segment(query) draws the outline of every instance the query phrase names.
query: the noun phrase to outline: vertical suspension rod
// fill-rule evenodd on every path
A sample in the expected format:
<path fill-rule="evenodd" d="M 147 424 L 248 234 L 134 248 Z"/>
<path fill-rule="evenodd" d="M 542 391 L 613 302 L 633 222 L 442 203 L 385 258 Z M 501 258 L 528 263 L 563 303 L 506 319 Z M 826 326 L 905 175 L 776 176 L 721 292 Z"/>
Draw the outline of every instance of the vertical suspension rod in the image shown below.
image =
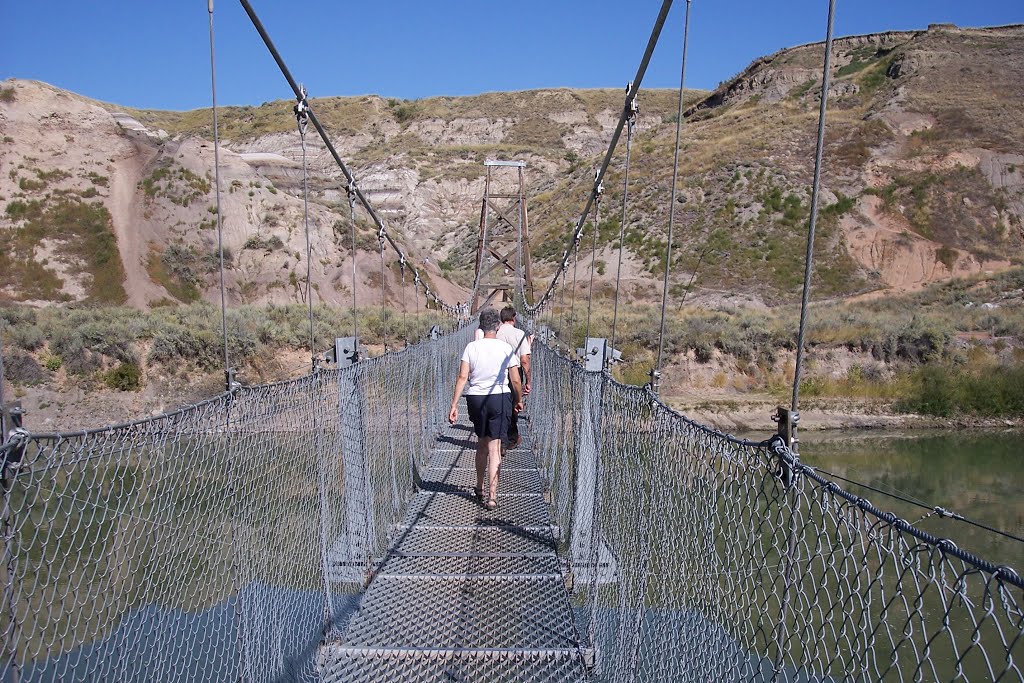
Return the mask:
<path fill-rule="evenodd" d="M 665 325 L 671 266 L 674 219 L 675 208 L 678 190 L 679 159 L 685 95 L 685 79 L 691 0 L 686 0 L 682 57 L 678 102 L 677 123 L 675 139 L 670 207 L 669 207 L 665 270 L 664 274 L 659 339 L 659 347 L 655 369 L 652 373 L 652 387 L 656 392 L 663 362 Z"/>
<path fill-rule="evenodd" d="M 824 141 L 826 105 L 830 82 L 830 70 L 836 0 L 829 0 L 822 83 L 812 195 L 805 262 L 805 268 L 792 401 L 792 411 L 797 411 L 798 403 L 803 345 L 809 300 L 814 238 Z M 797 486 L 790 481 L 786 494 L 789 510 L 789 524 L 786 553 L 783 559 L 783 591 L 775 637 L 777 653 L 775 658 L 771 683 L 777 683 L 782 672 L 787 643 L 792 636 L 787 620 L 790 609 L 789 605 L 794 584 L 793 575 L 797 545 Z"/>
<path fill-rule="evenodd" d="M 623 129 L 630 114 L 629 104 L 638 92 L 672 5 L 672 0 L 664 0 L 657 17 L 644 53 L 628 94 L 605 156 L 595 178 L 594 184 L 584 208 L 576 225 L 574 238 L 578 239 L 583 230 L 586 219 L 598 194 L 597 189 L 601 184 L 610 164 Z M 561 270 L 557 270 L 545 293 L 537 303 L 529 308 L 530 312 L 539 310 L 551 296 L 556 286 Z M 568 262 L 568 255 L 563 260 L 563 268 Z"/>
<path fill-rule="evenodd" d="M 830 70 L 833 35 L 835 0 L 830 0 L 828 13 L 827 32 L 823 65 L 822 89 L 820 101 L 818 127 L 807 243 L 805 258 L 805 265 L 797 346 L 797 350 L 791 406 L 791 410 L 795 412 L 798 408 L 806 325 L 807 321 L 813 265 L 813 250 L 816 227 L 825 131 L 825 123 L 828 91 L 830 87 Z"/>
<path fill-rule="evenodd" d="M 212 117 L 214 144 L 215 190 L 217 214 L 217 229 L 220 283 L 221 313 L 224 367 L 226 390 L 231 392 L 232 386 L 232 374 L 230 369 L 226 322 L 226 289 L 224 273 L 224 259 L 221 202 L 221 188 L 219 168 L 219 136 L 216 91 L 214 38 L 214 0 L 208 0 L 209 34 L 210 52 Z"/>
<path fill-rule="evenodd" d="M 221 303 L 225 382 L 227 393 L 224 417 L 224 456 L 227 462 L 227 496 L 230 507 L 230 562 L 232 586 L 236 599 L 233 614 L 239 671 L 247 667 L 245 656 L 243 622 L 241 608 L 241 585 L 237 561 L 238 553 L 236 545 L 235 510 L 237 495 L 235 480 L 235 461 L 232 450 L 230 424 L 236 386 L 229 361 L 226 321 L 226 292 L 224 272 L 224 256 L 222 231 L 221 190 L 219 167 L 219 137 L 216 96 L 214 34 L 214 0 L 208 0 L 209 35 L 210 49 L 212 113 L 213 120 L 215 177 Z"/>
<path fill-rule="evenodd" d="M 389 244 L 401 257 L 404 253 L 388 232 L 382 220 L 356 183 L 353 175 L 340 156 L 312 108 L 308 107 L 309 118 L 333 158 L 345 177 L 350 191 L 354 194 Z M 243 8 L 274 59 L 297 99 L 303 99 L 302 91 L 284 61 L 252 6 L 249 0 L 239 0 Z M 453 308 L 441 301 L 421 277 L 426 294 L 437 302 L 439 306 L 447 311 Z M 414 274 L 418 274 L 416 269 L 410 262 L 410 267 Z"/>

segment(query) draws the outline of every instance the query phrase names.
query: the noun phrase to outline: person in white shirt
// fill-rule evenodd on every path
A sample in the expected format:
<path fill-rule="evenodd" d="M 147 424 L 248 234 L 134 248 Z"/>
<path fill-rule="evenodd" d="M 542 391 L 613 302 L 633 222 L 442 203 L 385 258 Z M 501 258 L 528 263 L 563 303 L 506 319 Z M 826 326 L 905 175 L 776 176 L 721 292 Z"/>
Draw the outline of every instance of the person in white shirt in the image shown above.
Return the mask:
<path fill-rule="evenodd" d="M 499 314 L 492 307 L 480 311 L 479 326 L 484 333 L 483 339 L 469 343 L 463 353 L 453 395 L 449 417 L 450 424 L 456 423 L 458 401 L 465 391 L 468 412 L 478 439 L 475 462 L 477 478 L 476 495 L 488 510 L 497 508 L 498 473 L 501 462 L 501 442 L 508 429 L 512 415 L 523 408 L 521 386 L 518 372 L 519 360 L 512 347 L 496 338 L 500 321 Z M 489 478 L 488 497 L 484 499 L 484 480 L 485 470 Z"/>
<path fill-rule="evenodd" d="M 497 333 L 497 338 L 507 343 L 511 346 L 519 361 L 518 373 L 521 380 L 523 401 L 529 394 L 531 389 L 530 374 L 530 366 L 531 344 L 525 331 L 516 327 L 516 310 L 511 306 L 507 306 L 500 311 L 501 324 Z M 518 413 L 513 413 L 509 423 L 507 438 L 509 448 L 516 448 L 522 440 L 518 427 Z"/>

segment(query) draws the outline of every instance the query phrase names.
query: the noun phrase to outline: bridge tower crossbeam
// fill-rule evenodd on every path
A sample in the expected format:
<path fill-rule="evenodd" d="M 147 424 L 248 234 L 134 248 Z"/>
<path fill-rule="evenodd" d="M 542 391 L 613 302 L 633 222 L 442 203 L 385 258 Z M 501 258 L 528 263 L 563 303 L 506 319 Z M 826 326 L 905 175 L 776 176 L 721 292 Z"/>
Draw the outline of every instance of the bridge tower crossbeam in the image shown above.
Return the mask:
<path fill-rule="evenodd" d="M 529 240 L 527 206 L 524 190 L 524 161 L 485 160 L 486 178 L 481 210 L 477 251 L 475 263 L 475 283 L 472 307 L 474 313 L 484 306 L 494 303 L 499 296 L 502 303 L 514 301 L 517 283 L 522 281 L 531 301 L 534 297 L 529 251 Z M 503 188 L 498 190 L 498 169 L 504 170 Z M 512 169 L 516 174 L 509 188 L 507 176 Z"/>

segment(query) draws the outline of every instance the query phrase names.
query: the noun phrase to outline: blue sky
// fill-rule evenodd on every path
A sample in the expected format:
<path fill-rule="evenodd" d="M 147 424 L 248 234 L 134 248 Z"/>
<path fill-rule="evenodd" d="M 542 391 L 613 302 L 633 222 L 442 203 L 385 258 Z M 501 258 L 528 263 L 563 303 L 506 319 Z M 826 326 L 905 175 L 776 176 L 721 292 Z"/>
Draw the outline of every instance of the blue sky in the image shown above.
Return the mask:
<path fill-rule="evenodd" d="M 623 87 L 635 71 L 660 3 L 656 0 L 520 0 L 497 2 L 490 0 L 306 0 L 250 0 L 296 77 L 307 85 L 311 96 L 375 94 L 405 98 L 549 87 Z M 0 79 L 11 76 L 41 80 L 98 99 L 141 108 L 190 109 L 210 105 L 207 0 L 54 0 L 50 1 L 0 0 L 0 24 L 5 30 L 0 46 Z M 753 59 L 784 47 L 823 39 L 828 0 L 693 0 L 691 8 L 691 43 L 687 85 L 711 89 L 743 68 Z M 1024 0 L 838 0 L 836 33 L 842 35 L 926 27 L 929 23 L 952 22 L 965 27 L 1024 22 Z M 287 86 L 237 0 L 215 0 L 219 103 L 252 104 L 291 96 Z M 650 87 L 677 87 L 685 1 L 677 0 L 644 85 Z"/>

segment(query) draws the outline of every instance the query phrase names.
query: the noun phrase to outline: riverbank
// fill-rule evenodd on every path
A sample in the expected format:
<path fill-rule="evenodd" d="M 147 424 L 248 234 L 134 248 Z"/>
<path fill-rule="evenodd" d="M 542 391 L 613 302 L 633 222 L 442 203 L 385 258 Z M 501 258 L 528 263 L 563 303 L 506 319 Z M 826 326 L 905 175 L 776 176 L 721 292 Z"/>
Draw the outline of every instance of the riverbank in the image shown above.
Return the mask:
<path fill-rule="evenodd" d="M 852 429 L 875 430 L 970 429 L 1001 428 L 1024 428 L 1024 418 L 988 418 L 965 415 L 948 418 L 897 412 L 890 402 L 833 398 L 802 399 L 800 413 L 800 428 L 806 431 L 841 430 Z M 757 433 L 774 432 L 775 424 L 771 419 L 778 405 L 788 405 L 789 400 L 767 395 L 729 395 L 697 397 L 694 393 L 682 396 L 668 396 L 662 397 L 669 406 L 696 421 L 728 433 Z"/>

